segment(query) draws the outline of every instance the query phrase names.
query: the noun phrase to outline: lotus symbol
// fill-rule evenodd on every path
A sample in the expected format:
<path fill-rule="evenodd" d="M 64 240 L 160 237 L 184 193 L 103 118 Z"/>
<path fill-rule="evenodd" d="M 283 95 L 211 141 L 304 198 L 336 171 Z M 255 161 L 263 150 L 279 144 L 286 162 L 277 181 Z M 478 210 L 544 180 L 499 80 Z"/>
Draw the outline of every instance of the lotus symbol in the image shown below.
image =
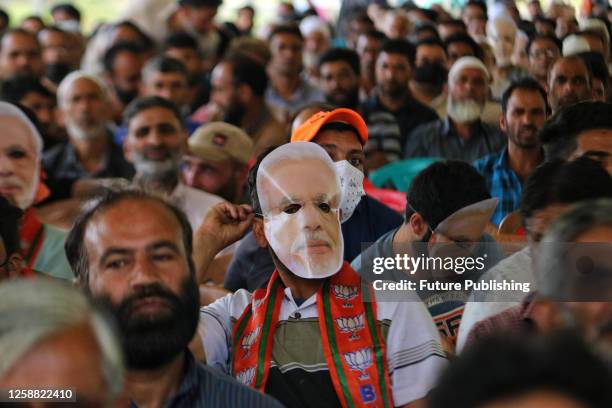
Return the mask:
<path fill-rule="evenodd" d="M 256 369 L 256 365 L 241 371 L 236 374 L 236 379 L 241 383 L 248 386 L 251 386 L 252 382 L 253 381 Z"/>
<path fill-rule="evenodd" d="M 255 309 L 259 308 L 264 302 L 265 300 L 265 298 L 260 298 L 262 299 L 253 299 L 252 304 L 252 308 Z"/>
<path fill-rule="evenodd" d="M 354 340 L 360 338 L 357 334 L 358 331 L 364 328 L 364 313 L 356 316 L 350 317 L 337 318 L 336 322 L 341 332 L 346 333 L 350 333 L 349 340 Z"/>
<path fill-rule="evenodd" d="M 332 285 L 332 289 L 334 296 L 340 299 L 344 300 L 343 307 L 353 307 L 348 301 L 354 298 L 358 293 L 358 288 L 354 286 L 340 285 Z"/>
<path fill-rule="evenodd" d="M 370 377 L 366 374 L 365 370 L 369 368 L 372 364 L 372 348 L 363 348 L 353 352 L 345 353 L 344 356 L 345 360 L 350 368 L 353 370 L 360 371 L 361 373 L 359 377 L 360 380 L 368 379 Z"/>
<path fill-rule="evenodd" d="M 243 336 L 243 337 L 240 344 L 241 348 L 245 350 L 243 357 L 244 359 L 248 356 L 250 349 L 252 346 L 256 341 L 261 331 L 261 326 L 257 326 L 254 330 Z"/>

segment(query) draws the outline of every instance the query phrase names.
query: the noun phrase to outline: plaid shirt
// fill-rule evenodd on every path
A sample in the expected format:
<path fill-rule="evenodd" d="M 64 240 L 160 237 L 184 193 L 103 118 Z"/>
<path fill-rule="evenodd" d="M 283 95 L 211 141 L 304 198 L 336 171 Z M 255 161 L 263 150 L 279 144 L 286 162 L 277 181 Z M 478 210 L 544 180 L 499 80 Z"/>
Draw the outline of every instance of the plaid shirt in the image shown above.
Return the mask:
<path fill-rule="evenodd" d="M 488 155 L 474 162 L 473 165 L 480 174 L 484 177 L 486 185 L 492 197 L 499 197 L 499 202 L 492 216 L 491 221 L 498 226 L 505 216 L 515 210 L 519 207 L 522 189 L 522 184 L 515 172 L 510 166 L 508 161 L 507 146 L 499 152 Z"/>

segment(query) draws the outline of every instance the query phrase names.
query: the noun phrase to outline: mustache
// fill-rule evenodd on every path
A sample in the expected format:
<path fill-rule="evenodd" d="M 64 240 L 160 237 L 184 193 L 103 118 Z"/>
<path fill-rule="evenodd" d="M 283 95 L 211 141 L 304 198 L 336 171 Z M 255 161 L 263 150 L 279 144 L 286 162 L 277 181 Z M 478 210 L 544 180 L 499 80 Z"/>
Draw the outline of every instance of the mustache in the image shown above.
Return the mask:
<path fill-rule="evenodd" d="M 326 245 L 331 248 L 333 246 L 330 238 L 325 233 L 321 232 L 317 232 L 308 234 L 295 241 L 294 240 L 293 249 L 295 251 L 301 251 L 307 248 L 309 241 L 321 241 Z"/>
<path fill-rule="evenodd" d="M 179 308 L 181 303 L 181 299 L 169 290 L 158 283 L 138 287 L 128 296 L 122 300 L 117 309 L 119 316 L 129 316 L 134 308 L 135 302 L 152 297 L 157 297 L 166 300 L 171 309 L 175 310 Z"/>

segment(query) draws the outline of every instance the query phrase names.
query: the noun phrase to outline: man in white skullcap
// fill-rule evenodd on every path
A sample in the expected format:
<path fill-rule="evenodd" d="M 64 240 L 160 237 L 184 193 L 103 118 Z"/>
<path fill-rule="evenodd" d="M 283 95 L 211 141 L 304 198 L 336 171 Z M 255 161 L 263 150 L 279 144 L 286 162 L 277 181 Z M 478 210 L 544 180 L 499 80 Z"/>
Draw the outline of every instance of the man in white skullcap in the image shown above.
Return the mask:
<path fill-rule="evenodd" d="M 49 191 L 41 180 L 41 159 L 43 142 L 39 133 L 27 116 L 15 106 L 4 102 L 0 102 L 0 126 L 3 130 L 3 136 L 0 140 L 0 195 L 4 196 L 14 205 L 25 212 L 20 224 L 21 249 L 26 265 L 24 274 L 31 274 L 33 270 L 51 275 L 58 278 L 71 279 L 73 276 L 65 256 L 63 248 L 65 237 L 65 233 L 49 225 L 42 224 L 32 206 L 49 195 Z"/>
<path fill-rule="evenodd" d="M 459 59 L 454 63 L 448 75 L 448 89 L 447 114 L 444 118 L 419 126 L 410 135 L 404 151 L 407 158 L 416 157 L 438 157 L 468 161 L 473 161 L 486 155 L 499 151 L 505 143 L 505 139 L 498 127 L 482 122 L 480 118 L 486 103 L 489 92 L 490 75 L 483 62 L 474 57 L 468 56 Z"/>
<path fill-rule="evenodd" d="M 304 68 L 310 79 L 314 79 L 318 78 L 318 63 L 320 58 L 330 47 L 332 36 L 330 26 L 318 16 L 308 16 L 302 20 L 299 27 L 304 39 L 303 58 Z"/>

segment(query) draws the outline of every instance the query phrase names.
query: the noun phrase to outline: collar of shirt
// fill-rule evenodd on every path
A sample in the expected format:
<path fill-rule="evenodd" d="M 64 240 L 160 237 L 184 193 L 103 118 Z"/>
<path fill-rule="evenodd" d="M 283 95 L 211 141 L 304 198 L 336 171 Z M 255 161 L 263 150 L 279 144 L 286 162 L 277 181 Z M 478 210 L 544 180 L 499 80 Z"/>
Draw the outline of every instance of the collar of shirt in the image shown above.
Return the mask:
<path fill-rule="evenodd" d="M 508 149 L 506 145 L 498 154 L 498 157 L 494 165 L 494 169 L 498 170 L 501 169 L 507 170 L 509 169 L 511 170 L 509 165 L 508 158 Z"/>
<path fill-rule="evenodd" d="M 442 133 L 445 137 L 449 137 L 453 136 L 459 138 L 463 141 L 464 140 L 460 138 L 451 122 L 450 116 L 446 115 L 442 122 Z M 486 133 L 479 118 L 475 123 L 470 126 L 470 139 L 475 135 L 481 133 Z"/>
<path fill-rule="evenodd" d="M 114 143 L 112 133 L 107 132 L 108 146 L 108 150 L 104 156 L 103 160 L 103 164 L 94 174 L 104 174 L 104 172 L 117 166 L 113 165 L 118 154 L 122 155 L 123 153 L 119 147 Z M 73 143 L 67 142 L 64 159 L 61 166 L 65 170 L 70 169 L 84 174 L 86 173 L 77 157 Z"/>
<path fill-rule="evenodd" d="M 191 395 L 196 392 L 199 385 L 199 376 L 197 364 L 191 352 L 187 350 L 185 353 L 185 364 L 183 376 L 177 391 L 164 405 L 164 407 L 183 406 L 180 401 L 187 396 Z M 132 400 L 130 404 L 130 408 L 139 408 Z"/>

